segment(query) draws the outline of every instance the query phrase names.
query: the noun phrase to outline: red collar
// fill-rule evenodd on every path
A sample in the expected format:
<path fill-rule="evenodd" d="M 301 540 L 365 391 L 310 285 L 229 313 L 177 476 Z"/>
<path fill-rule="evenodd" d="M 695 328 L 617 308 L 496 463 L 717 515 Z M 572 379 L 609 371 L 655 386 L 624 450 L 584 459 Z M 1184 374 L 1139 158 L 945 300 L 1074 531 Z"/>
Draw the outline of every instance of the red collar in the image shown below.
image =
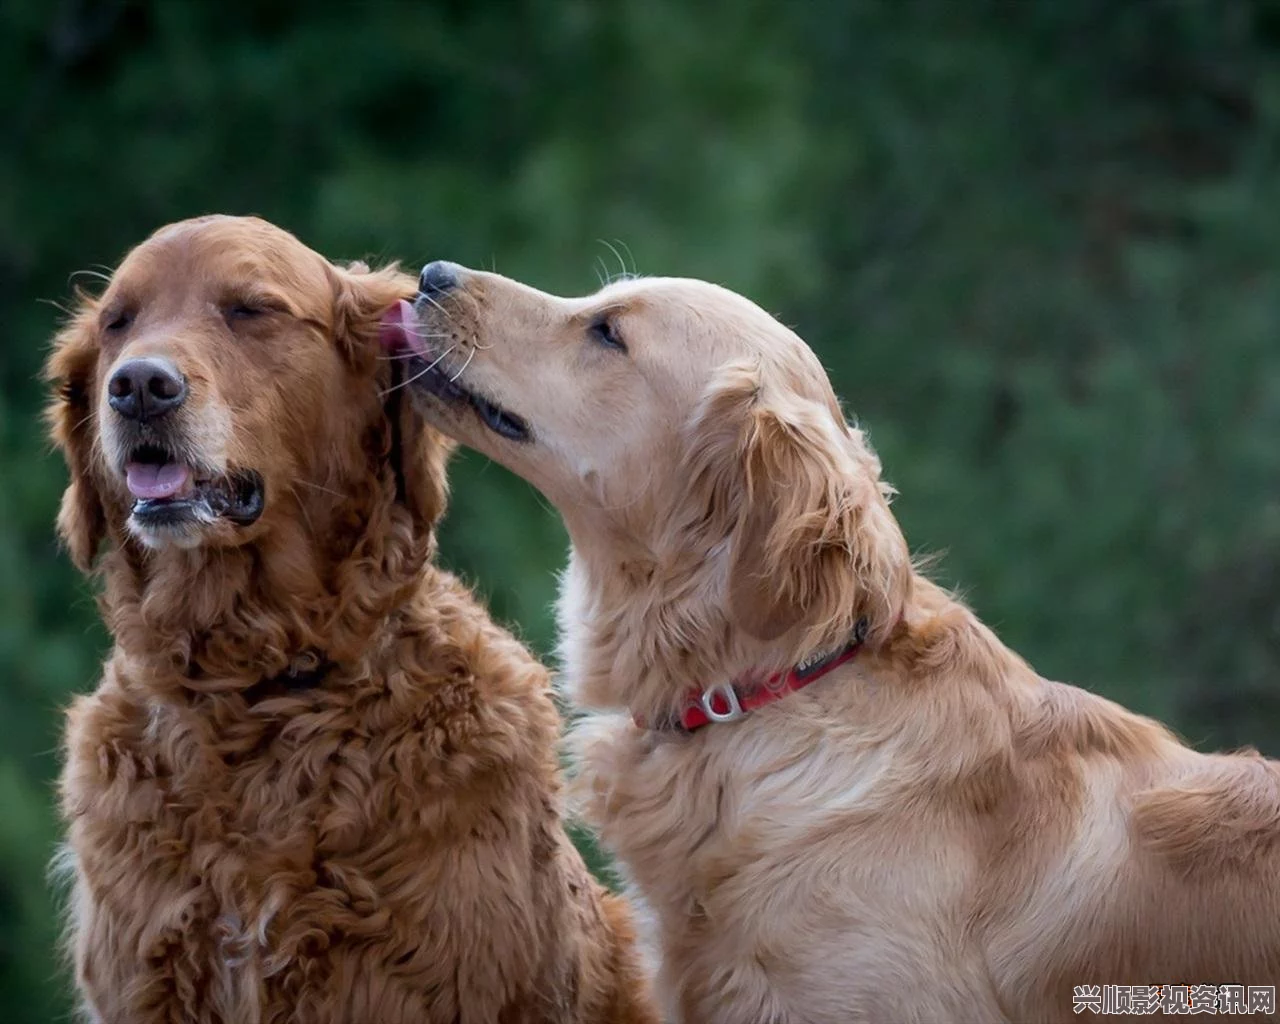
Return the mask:
<path fill-rule="evenodd" d="M 862 647 L 867 633 L 867 621 L 860 618 L 850 639 L 844 646 L 820 655 L 813 656 L 786 670 L 773 674 L 763 681 L 751 681 L 749 673 L 736 680 L 718 684 L 706 689 L 694 688 L 688 692 L 678 718 L 668 724 L 690 732 L 712 723 L 725 723 L 739 720 L 751 711 L 780 699 L 805 687 L 853 659 Z M 636 724 L 645 729 L 645 723 L 636 717 Z"/>

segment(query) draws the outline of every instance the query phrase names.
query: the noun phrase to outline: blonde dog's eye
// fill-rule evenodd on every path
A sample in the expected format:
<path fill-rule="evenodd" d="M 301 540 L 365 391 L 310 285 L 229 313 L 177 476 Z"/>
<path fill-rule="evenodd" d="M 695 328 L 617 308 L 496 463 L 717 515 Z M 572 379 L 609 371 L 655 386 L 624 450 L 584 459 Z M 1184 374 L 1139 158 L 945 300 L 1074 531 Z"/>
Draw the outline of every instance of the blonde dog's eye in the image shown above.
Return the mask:
<path fill-rule="evenodd" d="M 121 331 L 130 326 L 134 317 L 132 310 L 126 309 L 113 313 L 105 326 L 107 331 L 116 332 Z"/>
<path fill-rule="evenodd" d="M 627 347 L 618 335 L 611 322 L 607 319 L 602 319 L 592 324 L 589 329 L 592 336 L 600 343 L 606 347 L 612 348 L 622 352 L 627 352 Z"/>

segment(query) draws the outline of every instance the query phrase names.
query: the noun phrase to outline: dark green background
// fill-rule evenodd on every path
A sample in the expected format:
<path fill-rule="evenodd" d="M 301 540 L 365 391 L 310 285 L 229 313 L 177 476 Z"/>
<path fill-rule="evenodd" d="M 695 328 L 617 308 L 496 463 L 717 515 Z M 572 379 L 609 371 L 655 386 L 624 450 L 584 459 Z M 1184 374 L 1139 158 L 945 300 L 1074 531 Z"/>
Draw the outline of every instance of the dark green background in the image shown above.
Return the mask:
<path fill-rule="evenodd" d="M 1171 722 L 1197 745 L 1253 744 L 1280 753 L 1280 337 L 1280 6 L 1243 0 L 885 0 L 881 2 L 513 2 L 387 3 L 6 0 L 0 12 L 0 755 L 0 1020 L 43 1022 L 66 1009 L 65 983 L 52 956 L 58 919 L 43 876 L 58 832 L 49 807 L 63 703 L 92 684 L 105 641 L 88 591 L 56 549 L 50 530 L 65 472 L 41 435 L 37 371 L 76 272 L 105 270 L 160 223 L 206 212 L 258 212 L 332 257 L 453 258 L 577 294 L 619 270 L 707 277 L 753 296 L 810 340 L 879 449 L 913 547 L 944 554 L 937 570 L 1046 675 L 1078 682 Z M 526 486 L 472 455 L 457 460 L 442 552 L 540 652 L 551 645 L 549 606 L 566 544 L 556 518 Z"/>

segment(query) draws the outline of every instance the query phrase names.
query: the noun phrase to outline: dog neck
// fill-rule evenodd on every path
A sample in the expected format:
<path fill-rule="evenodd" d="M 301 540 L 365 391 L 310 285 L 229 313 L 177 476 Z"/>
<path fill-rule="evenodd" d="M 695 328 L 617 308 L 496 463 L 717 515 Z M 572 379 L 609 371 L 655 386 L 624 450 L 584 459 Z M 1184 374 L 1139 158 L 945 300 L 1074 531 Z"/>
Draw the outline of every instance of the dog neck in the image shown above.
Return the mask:
<path fill-rule="evenodd" d="M 865 642 L 867 622 L 860 618 L 853 633 L 842 646 L 809 657 L 785 670 L 770 674 L 754 673 L 738 678 L 693 685 L 686 693 L 683 707 L 678 717 L 659 722 L 649 722 L 637 717 L 633 719 L 638 727 L 645 729 L 692 732 L 710 725 L 733 723 L 756 710 L 783 699 L 805 688 L 850 661 L 859 654 Z"/>
<path fill-rule="evenodd" d="M 352 665 L 375 646 L 372 641 L 419 583 L 433 540 L 415 531 L 403 506 L 396 502 L 391 480 L 383 486 L 356 485 L 327 508 L 315 496 L 303 495 L 307 507 L 281 511 L 275 521 L 290 523 L 238 548 L 145 550 L 129 537 L 120 537 L 104 561 L 103 615 L 120 649 L 131 659 L 147 661 L 146 679 L 160 691 L 243 692 L 265 680 L 300 678 L 318 665 Z"/>
<path fill-rule="evenodd" d="M 734 626 L 720 596 L 724 568 L 717 565 L 717 553 L 703 558 L 691 553 L 666 565 L 647 559 L 619 562 L 606 547 L 574 544 L 557 607 L 560 630 L 560 657 L 566 684 L 577 704 L 596 709 L 625 709 L 637 720 L 655 722 L 679 719 L 692 687 L 783 670 L 820 651 L 844 644 L 847 635 L 831 636 L 808 648 L 794 634 L 763 642 Z"/>
<path fill-rule="evenodd" d="M 769 645 L 736 631 L 710 595 L 700 592 L 694 582 L 714 586 L 714 558 L 703 560 L 703 570 L 677 581 L 661 577 L 651 564 L 618 566 L 598 552 L 584 552 L 575 547 L 564 575 L 558 607 L 562 677 L 576 705 L 593 710 L 625 711 L 630 718 L 647 724 L 680 721 L 693 691 L 740 679 L 759 680 L 808 664 L 808 658 L 845 650 L 851 635 L 834 636 L 812 648 L 786 637 Z M 875 633 L 854 632 L 866 640 L 836 666 L 843 675 L 854 669 L 869 691 L 928 695 L 931 691 L 922 681 L 946 678 L 965 688 L 972 686 L 987 699 L 1011 678 L 1034 679 L 1034 672 L 1010 650 L 959 600 L 925 576 L 914 574 L 909 599 L 894 621 Z"/>

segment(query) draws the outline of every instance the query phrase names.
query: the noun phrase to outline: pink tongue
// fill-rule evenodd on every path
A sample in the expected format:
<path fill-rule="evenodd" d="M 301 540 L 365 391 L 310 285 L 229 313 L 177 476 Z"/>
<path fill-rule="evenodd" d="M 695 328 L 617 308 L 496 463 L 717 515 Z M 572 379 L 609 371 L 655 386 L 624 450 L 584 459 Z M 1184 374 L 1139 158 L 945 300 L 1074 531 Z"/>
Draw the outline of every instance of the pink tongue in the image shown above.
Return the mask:
<path fill-rule="evenodd" d="M 126 467 L 126 481 L 129 491 L 137 498 L 146 499 L 169 498 L 179 493 L 186 486 L 189 476 L 188 466 L 176 463 L 154 464 L 130 463 Z"/>
<path fill-rule="evenodd" d="M 393 354 L 406 351 L 425 356 L 425 348 L 412 306 L 407 300 L 400 300 L 384 313 L 380 324 L 379 341 L 383 348 Z"/>

